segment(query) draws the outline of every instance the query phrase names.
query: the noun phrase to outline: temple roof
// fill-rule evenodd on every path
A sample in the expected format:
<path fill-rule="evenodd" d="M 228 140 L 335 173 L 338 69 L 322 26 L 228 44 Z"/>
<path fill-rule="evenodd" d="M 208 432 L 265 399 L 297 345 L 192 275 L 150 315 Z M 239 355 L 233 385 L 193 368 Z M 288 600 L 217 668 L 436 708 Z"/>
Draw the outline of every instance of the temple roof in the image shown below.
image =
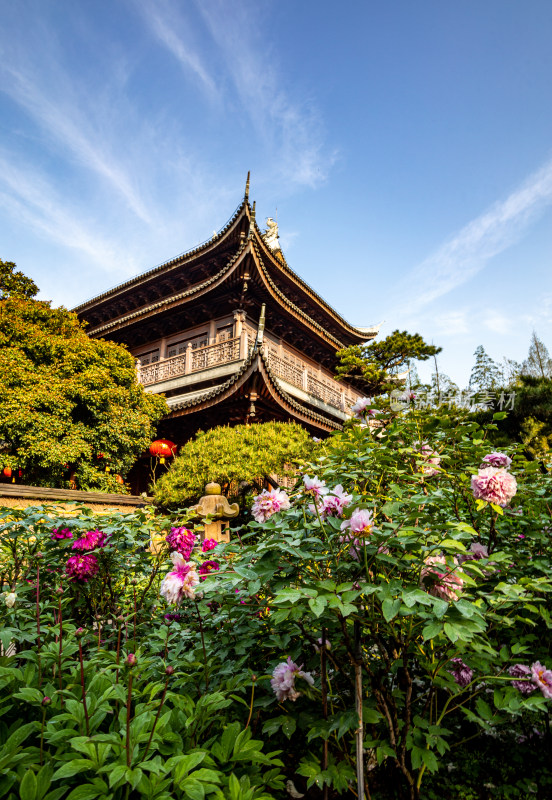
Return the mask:
<path fill-rule="evenodd" d="M 289 395 L 282 387 L 270 368 L 266 357 L 261 348 L 255 347 L 238 372 L 234 373 L 228 380 L 216 386 L 195 393 L 188 399 L 169 399 L 170 411 L 169 418 L 193 413 L 221 403 L 225 400 L 234 396 L 246 387 L 251 385 L 253 379 L 261 378 L 255 382 L 255 392 L 259 395 L 263 392 L 277 405 L 287 412 L 289 416 L 312 427 L 326 431 L 341 429 L 341 423 L 334 417 L 318 413 Z"/>
<path fill-rule="evenodd" d="M 72 309 L 89 323 L 88 333 L 93 336 L 104 336 L 138 322 L 142 319 L 186 303 L 210 291 L 234 274 L 234 281 L 243 276 L 235 274 L 238 265 L 248 253 L 253 258 L 265 291 L 282 307 L 337 349 L 352 344 L 361 343 L 377 335 L 379 325 L 358 328 L 350 324 L 293 271 L 280 250 L 276 253 L 268 246 L 255 218 L 255 204 L 249 204 L 247 185 L 244 198 L 228 222 L 219 232 L 202 244 L 127 281 Z M 160 298 L 151 297 L 161 280 L 166 294 Z M 212 262 L 212 274 L 205 276 L 205 268 L 209 269 L 209 258 Z M 174 291 L 176 282 L 181 286 L 181 290 Z"/>

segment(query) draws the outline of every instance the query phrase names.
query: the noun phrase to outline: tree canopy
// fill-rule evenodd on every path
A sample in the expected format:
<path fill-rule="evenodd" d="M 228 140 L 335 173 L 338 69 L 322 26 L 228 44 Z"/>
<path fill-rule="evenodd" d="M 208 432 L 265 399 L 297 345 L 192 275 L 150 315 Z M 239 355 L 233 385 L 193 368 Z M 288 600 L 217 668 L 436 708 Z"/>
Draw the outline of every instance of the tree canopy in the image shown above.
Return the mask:
<path fill-rule="evenodd" d="M 546 346 L 537 336 L 533 330 L 531 342 L 527 359 L 523 362 L 522 369 L 522 374 L 527 376 L 539 378 L 552 378 L 552 359 Z"/>
<path fill-rule="evenodd" d="M 89 338 L 76 315 L 62 308 L 54 309 L 46 302 L 27 299 L 35 291 L 8 261 L 2 276 L 4 296 L 0 301 L 0 453 L 0 466 L 23 469 L 23 481 L 34 485 L 114 491 L 122 490 L 114 475 L 125 475 L 139 453 L 145 449 L 155 434 L 155 425 L 167 410 L 164 398 L 147 394 L 136 380 L 134 360 L 125 348 L 114 343 Z"/>
<path fill-rule="evenodd" d="M 313 454 L 317 445 L 306 430 L 296 423 L 268 422 L 233 427 L 221 426 L 199 433 L 182 447 L 179 454 L 168 471 L 155 483 L 154 494 L 156 502 L 165 507 L 181 507 L 202 496 L 206 482 L 215 481 L 223 485 L 245 482 L 260 489 L 264 479 L 272 475 L 293 476 L 299 463 Z"/>
<path fill-rule="evenodd" d="M 374 396 L 384 394 L 397 388 L 397 376 L 400 371 L 408 369 L 410 361 L 418 360 L 423 361 L 441 352 L 441 348 L 427 344 L 420 334 L 412 334 L 397 330 L 384 339 L 367 345 L 354 345 L 336 352 L 340 362 L 335 370 L 337 380 L 356 379 L 363 384 L 363 388 L 367 395 Z"/>
<path fill-rule="evenodd" d="M 32 279 L 26 276 L 20 271 L 16 271 L 16 264 L 13 262 L 5 262 L 0 258 L 0 299 L 4 299 L 10 296 L 30 299 L 38 293 L 39 289 Z"/>
<path fill-rule="evenodd" d="M 475 363 L 470 375 L 469 386 L 471 390 L 483 391 L 495 388 L 500 385 L 502 378 L 502 373 L 499 367 L 487 353 L 482 345 L 479 345 L 474 353 L 475 359 Z"/>

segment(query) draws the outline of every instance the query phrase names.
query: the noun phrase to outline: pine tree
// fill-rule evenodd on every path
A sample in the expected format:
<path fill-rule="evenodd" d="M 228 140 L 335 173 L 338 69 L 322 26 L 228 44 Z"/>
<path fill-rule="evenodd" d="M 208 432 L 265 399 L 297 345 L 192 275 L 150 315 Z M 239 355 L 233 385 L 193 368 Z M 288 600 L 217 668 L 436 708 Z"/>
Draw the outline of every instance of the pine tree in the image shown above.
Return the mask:
<path fill-rule="evenodd" d="M 481 344 L 477 348 L 474 354 L 476 360 L 471 372 L 469 383 L 469 387 L 471 391 L 483 391 L 495 388 L 500 384 L 502 376 L 500 368 L 486 352 Z"/>
<path fill-rule="evenodd" d="M 505 386 L 509 386 L 515 383 L 522 371 L 522 365 L 515 360 L 504 357 L 502 367 L 502 384 Z"/>
<path fill-rule="evenodd" d="M 552 359 L 545 345 L 537 336 L 535 331 L 533 331 L 528 357 L 523 363 L 522 374 L 540 378 L 552 378 Z"/>

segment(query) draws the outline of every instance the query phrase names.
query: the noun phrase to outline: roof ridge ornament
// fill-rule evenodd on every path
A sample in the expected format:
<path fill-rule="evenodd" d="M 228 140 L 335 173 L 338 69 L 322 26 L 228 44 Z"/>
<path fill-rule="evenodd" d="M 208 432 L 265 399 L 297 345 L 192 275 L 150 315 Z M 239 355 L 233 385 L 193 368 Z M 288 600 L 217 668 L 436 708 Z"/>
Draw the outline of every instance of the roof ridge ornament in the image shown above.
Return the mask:
<path fill-rule="evenodd" d="M 267 228 L 262 237 L 268 248 L 274 253 L 281 252 L 281 248 L 279 238 L 278 223 L 271 217 L 266 218 Z"/>
<path fill-rule="evenodd" d="M 249 199 L 250 183 L 250 171 L 248 171 L 247 176 L 246 182 L 244 199 L 247 201 Z"/>

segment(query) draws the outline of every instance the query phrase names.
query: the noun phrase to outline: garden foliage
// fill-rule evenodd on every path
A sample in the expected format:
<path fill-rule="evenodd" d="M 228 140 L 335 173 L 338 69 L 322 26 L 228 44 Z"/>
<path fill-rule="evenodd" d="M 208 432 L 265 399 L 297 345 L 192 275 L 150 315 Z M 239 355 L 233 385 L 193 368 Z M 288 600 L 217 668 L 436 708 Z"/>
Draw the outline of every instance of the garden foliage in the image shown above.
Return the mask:
<path fill-rule="evenodd" d="M 250 425 L 222 426 L 198 433 L 194 438 L 182 446 L 170 469 L 155 483 L 154 492 L 156 503 L 167 508 L 178 508 L 197 500 L 204 492 L 205 484 L 212 481 L 218 482 L 226 489 L 232 483 L 236 489 L 239 483 L 249 484 L 249 488 L 261 489 L 265 479 L 272 475 L 293 476 L 299 462 L 312 456 L 316 449 L 316 444 L 304 428 L 295 423 L 269 422 Z"/>
<path fill-rule="evenodd" d="M 126 349 L 114 343 L 89 338 L 75 315 L 62 308 L 52 309 L 49 304 L 20 296 L 22 291 L 0 300 L 0 438 L 3 442 L 0 457 L 0 466 L 23 470 L 23 481 L 32 485 L 112 491 L 122 491 L 115 474 L 126 475 L 136 458 L 149 444 L 155 433 L 155 425 L 167 410 L 164 398 L 146 393 L 137 382 L 133 358 Z"/>
<path fill-rule="evenodd" d="M 364 779 L 366 799 L 468 797 L 548 798 L 552 777 L 545 755 L 550 752 L 549 712 L 552 695 L 550 591 L 551 479 L 512 448 L 496 455 L 488 445 L 488 431 L 464 416 L 436 418 L 419 412 L 374 415 L 366 403 L 343 432 L 332 437 L 323 457 L 306 468 L 293 493 L 271 488 L 255 498 L 252 521 L 235 531 L 229 545 L 203 541 L 184 511 L 172 518 L 145 514 L 94 518 L 85 512 L 62 519 L 46 509 L 5 512 L 1 531 L 4 596 L 2 641 L 0 794 L 10 799 L 118 798 L 287 798 L 286 780 L 307 796 L 354 797 Z M 477 750 L 514 751 L 527 767 L 507 785 L 487 790 L 478 774 L 473 794 L 458 787 L 458 767 L 475 741 Z M 504 757 L 499 768 L 486 763 L 487 776 L 508 765 Z M 457 794 L 446 793 L 454 780 Z"/>

